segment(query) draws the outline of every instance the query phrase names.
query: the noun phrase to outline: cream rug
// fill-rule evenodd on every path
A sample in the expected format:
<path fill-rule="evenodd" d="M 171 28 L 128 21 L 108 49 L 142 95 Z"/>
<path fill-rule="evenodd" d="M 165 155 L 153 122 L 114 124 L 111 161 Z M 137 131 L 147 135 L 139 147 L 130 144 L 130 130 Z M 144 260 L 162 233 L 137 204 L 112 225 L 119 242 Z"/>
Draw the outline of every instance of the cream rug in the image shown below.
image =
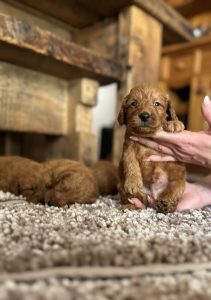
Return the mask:
<path fill-rule="evenodd" d="M 153 209 L 121 212 L 118 201 L 100 197 L 94 205 L 74 205 L 70 207 L 60 208 L 29 204 L 22 199 L 0 192 L 0 299 L 33 299 L 88 299 L 116 299 L 124 300 L 143 299 L 211 299 L 211 208 L 200 210 L 165 215 L 156 213 Z"/>

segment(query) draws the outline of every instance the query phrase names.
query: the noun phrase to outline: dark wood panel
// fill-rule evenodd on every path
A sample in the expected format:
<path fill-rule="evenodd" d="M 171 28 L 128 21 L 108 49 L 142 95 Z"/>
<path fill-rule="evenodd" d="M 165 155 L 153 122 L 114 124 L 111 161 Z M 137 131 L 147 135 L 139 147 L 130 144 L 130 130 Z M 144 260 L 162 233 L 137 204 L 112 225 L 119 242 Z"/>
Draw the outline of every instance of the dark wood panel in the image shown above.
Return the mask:
<path fill-rule="evenodd" d="M 180 1 L 170 0 L 166 0 L 166 2 L 172 6 L 182 15 L 186 17 L 191 17 L 197 14 L 198 14 L 209 11 L 211 10 L 211 1 L 209 0 L 197 0 L 187 1 L 187 0 L 182 2 Z"/>
<path fill-rule="evenodd" d="M 164 26 L 164 38 L 167 43 L 178 42 L 183 40 L 184 41 L 189 41 L 194 38 L 193 37 L 192 28 L 188 21 L 185 19 L 167 4 L 165 4 L 163 0 L 147 0 L 149 1 L 141 0 L 134 0 L 133 2 L 140 7 L 146 11 L 160 21 Z"/>
<path fill-rule="evenodd" d="M 16 2 L 17 5 L 21 3 L 56 18 L 77 28 L 83 28 L 107 17 L 117 15 L 120 10 L 130 5 L 135 5 L 152 15 L 164 25 L 164 34 L 167 32 L 166 40 L 170 40 L 183 41 L 192 39 L 192 29 L 189 23 L 171 7 L 166 4 L 163 0 L 94 0 L 90 1 L 84 0 L 44 0 L 46 1 L 39 0 L 33 1 L 35 0 L 7 0 L 7 2 Z"/>

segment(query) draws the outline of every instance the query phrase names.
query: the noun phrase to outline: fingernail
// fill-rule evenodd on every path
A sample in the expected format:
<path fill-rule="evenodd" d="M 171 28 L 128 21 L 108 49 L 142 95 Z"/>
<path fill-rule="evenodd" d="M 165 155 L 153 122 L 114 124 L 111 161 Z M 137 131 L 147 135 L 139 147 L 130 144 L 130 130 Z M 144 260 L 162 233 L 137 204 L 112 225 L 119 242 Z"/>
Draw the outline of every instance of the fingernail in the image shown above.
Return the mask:
<path fill-rule="evenodd" d="M 205 96 L 204 101 L 203 101 L 205 105 L 210 105 L 211 101 L 209 97 L 210 96 Z"/>
<path fill-rule="evenodd" d="M 139 140 L 138 137 L 132 136 L 130 136 L 130 139 L 134 141 L 138 141 Z"/>
<path fill-rule="evenodd" d="M 128 201 L 132 204 L 134 204 L 134 201 L 132 199 L 128 199 Z"/>

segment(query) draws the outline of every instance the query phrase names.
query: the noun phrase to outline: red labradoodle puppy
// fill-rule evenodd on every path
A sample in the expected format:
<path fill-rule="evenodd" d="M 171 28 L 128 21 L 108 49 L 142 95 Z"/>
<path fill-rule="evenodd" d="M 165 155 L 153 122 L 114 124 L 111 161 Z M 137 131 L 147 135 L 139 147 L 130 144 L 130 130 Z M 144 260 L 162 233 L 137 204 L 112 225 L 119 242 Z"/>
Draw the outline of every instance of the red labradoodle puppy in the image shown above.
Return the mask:
<path fill-rule="evenodd" d="M 16 195 L 23 195 L 27 201 L 35 203 L 44 203 L 44 196 L 46 189 L 50 183 L 50 175 L 45 167 L 39 163 L 26 158 L 14 156 L 6 156 L 4 157 L 0 157 L 0 189 L 4 192 L 8 192 L 12 193 Z"/>
<path fill-rule="evenodd" d="M 128 96 L 124 99 L 118 118 L 120 125 L 126 124 L 126 130 L 122 156 L 119 166 L 119 174 L 120 178 L 119 191 L 123 207 L 133 206 L 128 203 L 128 199 L 134 197 L 139 198 L 147 206 L 147 195 L 153 196 L 155 200 L 155 209 L 159 212 L 167 213 L 175 211 L 178 203 L 184 191 L 185 185 L 186 170 L 184 164 L 176 162 L 150 162 L 146 160 L 150 155 L 159 153 L 154 150 L 148 148 L 133 141 L 129 137 L 134 133 L 142 136 L 147 137 L 162 129 L 169 132 L 178 132 L 184 130 L 184 125 L 178 120 L 168 95 L 155 88 L 143 87 L 136 87 L 131 90 Z"/>
<path fill-rule="evenodd" d="M 91 170 L 93 171 L 95 178 L 96 181 L 97 179 L 100 195 L 112 195 L 117 194 L 118 176 L 118 169 L 112 162 L 104 160 L 101 160 L 91 166 Z"/>
<path fill-rule="evenodd" d="M 87 167 L 81 163 L 76 161 L 65 159 L 57 159 L 59 160 L 54 160 L 44 163 L 44 166 L 48 168 L 50 172 L 52 177 L 51 186 L 46 192 L 45 197 L 45 204 L 56 206 L 61 206 L 68 205 L 76 203 L 84 203 L 90 204 L 95 202 L 99 195 L 99 191 L 97 183 L 91 170 Z"/>

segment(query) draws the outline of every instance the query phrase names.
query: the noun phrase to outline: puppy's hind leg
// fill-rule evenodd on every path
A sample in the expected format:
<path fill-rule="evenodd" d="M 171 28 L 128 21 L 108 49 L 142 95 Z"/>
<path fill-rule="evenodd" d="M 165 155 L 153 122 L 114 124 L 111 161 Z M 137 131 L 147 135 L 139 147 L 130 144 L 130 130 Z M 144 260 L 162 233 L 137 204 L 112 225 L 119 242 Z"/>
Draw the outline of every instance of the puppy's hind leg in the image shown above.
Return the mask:
<path fill-rule="evenodd" d="M 175 211 L 184 191 L 185 187 L 185 182 L 182 178 L 181 180 L 174 181 L 170 181 L 166 189 L 160 194 L 155 203 L 155 205 L 154 207 L 157 212 L 164 213 L 171 213 Z"/>

